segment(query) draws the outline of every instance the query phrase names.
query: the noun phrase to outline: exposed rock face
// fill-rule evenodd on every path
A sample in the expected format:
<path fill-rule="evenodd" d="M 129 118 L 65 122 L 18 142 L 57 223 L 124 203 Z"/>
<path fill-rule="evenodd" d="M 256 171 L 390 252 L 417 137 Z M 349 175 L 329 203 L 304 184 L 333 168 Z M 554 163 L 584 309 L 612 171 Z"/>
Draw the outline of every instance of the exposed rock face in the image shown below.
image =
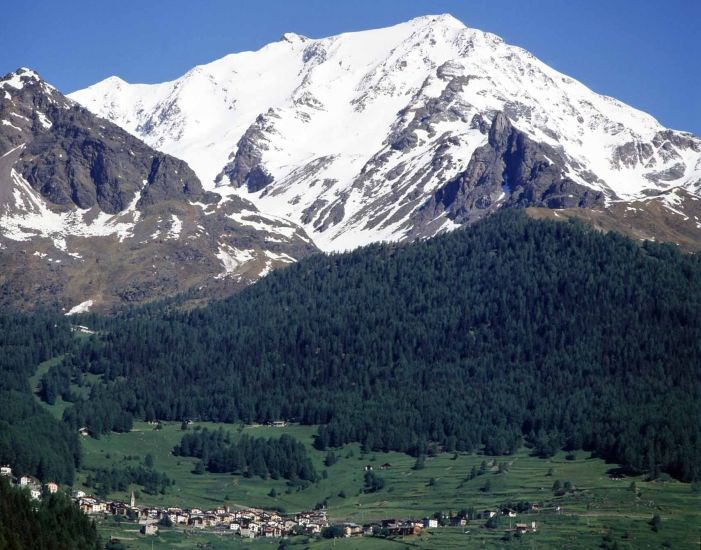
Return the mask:
<path fill-rule="evenodd" d="M 506 115 L 500 112 L 495 115 L 489 130 L 487 144 L 475 150 L 465 171 L 459 174 L 436 192 L 422 209 L 424 216 L 431 220 L 445 211 L 450 219 L 458 223 L 473 222 L 499 206 L 520 207 L 575 208 L 588 208 L 604 205 L 604 194 L 577 183 L 565 176 L 565 161 L 560 153 L 549 145 L 535 142 L 522 132 L 513 127 Z"/>
<path fill-rule="evenodd" d="M 184 161 L 157 151 L 109 121 L 99 118 L 65 97 L 30 70 L 21 69 L 0 79 L 0 266 L 0 307 L 30 308 L 48 306 L 69 310 L 81 303 L 105 310 L 123 303 L 138 303 L 189 291 L 193 300 L 225 295 L 242 288 L 274 269 L 317 251 L 302 229 L 288 222 L 260 214 L 252 203 L 239 197 L 204 191 L 197 176 Z"/>
<path fill-rule="evenodd" d="M 202 186 L 198 178 L 186 163 L 169 156 L 157 156 L 153 158 L 145 187 L 136 208 L 148 206 L 162 201 L 187 199 L 192 200 L 202 199 L 203 191 Z"/>
<path fill-rule="evenodd" d="M 173 82 L 154 85 L 132 85 L 111 77 L 71 96 L 159 149 L 187 160 L 209 190 L 231 186 L 265 212 L 302 225 L 321 249 L 335 252 L 382 240 L 398 241 L 433 235 L 459 227 L 501 207 L 601 208 L 679 187 L 697 195 L 701 187 L 701 140 L 691 134 L 665 129 L 653 117 L 593 91 L 577 81 L 552 69 L 528 52 L 489 33 L 469 28 L 449 15 L 424 16 L 391 27 L 314 39 L 289 34 L 255 52 L 237 53 L 193 69 Z"/>
<path fill-rule="evenodd" d="M 5 94 L 0 95 L 0 111 L 3 117 L 18 121 L 14 126 L 4 125 L 0 129 L 7 145 L 26 144 L 14 169 L 50 202 L 58 205 L 88 209 L 97 205 L 104 213 L 115 214 L 125 209 L 143 188 L 142 206 L 155 200 L 184 199 L 195 200 L 203 193 L 201 183 L 184 161 L 155 151 L 114 124 L 97 118 L 85 108 L 68 100 L 30 71 L 20 69 L 17 74 L 21 87 L 4 86 Z"/>
<path fill-rule="evenodd" d="M 265 133 L 271 129 L 270 119 L 276 117 L 271 109 L 266 115 L 259 115 L 254 123 L 248 128 L 239 141 L 235 152 L 230 156 L 231 160 L 217 177 L 217 181 L 221 181 L 225 175 L 233 186 L 240 187 L 245 185 L 249 192 L 254 193 L 261 190 L 273 181 L 273 177 L 266 171 L 262 164 L 262 152 L 267 149 Z"/>

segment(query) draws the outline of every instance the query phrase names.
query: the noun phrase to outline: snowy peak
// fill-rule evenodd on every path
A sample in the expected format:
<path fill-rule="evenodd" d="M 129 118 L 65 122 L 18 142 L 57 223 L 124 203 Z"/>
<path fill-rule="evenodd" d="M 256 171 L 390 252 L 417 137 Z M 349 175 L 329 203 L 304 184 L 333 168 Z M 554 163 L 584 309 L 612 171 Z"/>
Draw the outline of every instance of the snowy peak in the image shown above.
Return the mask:
<path fill-rule="evenodd" d="M 286 32 L 281 36 L 280 41 L 288 42 L 289 43 L 294 44 L 302 42 L 309 40 L 307 37 L 290 32 Z"/>
<path fill-rule="evenodd" d="M 19 90 L 23 89 L 25 85 L 29 84 L 31 85 L 39 84 L 43 81 L 37 73 L 31 69 L 24 67 L 22 67 L 11 73 L 9 73 L 0 79 L 0 88 L 13 88 Z"/>
<path fill-rule="evenodd" d="M 233 54 L 193 69 L 175 81 L 153 85 L 131 84 L 109 79 L 70 96 L 160 150 L 186 160 L 209 190 L 232 186 L 237 194 L 255 203 L 260 211 L 301 224 L 323 250 L 342 250 L 379 240 L 399 240 L 431 235 L 480 218 L 485 213 L 504 206 L 543 206 L 574 203 L 586 208 L 604 207 L 617 201 L 637 199 L 678 187 L 697 194 L 701 187 L 701 141 L 691 134 L 664 129 L 653 117 L 609 97 L 596 94 L 581 83 L 550 68 L 524 49 L 507 44 L 496 35 L 469 28 L 449 14 L 423 16 L 390 27 L 312 39 L 291 33 L 257 51 Z M 509 123 L 510 135 L 522 145 L 495 150 L 488 134 L 495 124 Z M 492 159 L 489 175 L 481 179 L 475 170 L 479 158 Z M 461 189 L 462 200 L 448 205 L 446 189 Z M 491 182 L 487 194 L 474 190 L 485 178 Z M 502 182 L 502 163 L 515 180 Z M 538 173 L 525 176 L 526 167 Z M 521 181 L 522 189 L 510 188 Z"/>

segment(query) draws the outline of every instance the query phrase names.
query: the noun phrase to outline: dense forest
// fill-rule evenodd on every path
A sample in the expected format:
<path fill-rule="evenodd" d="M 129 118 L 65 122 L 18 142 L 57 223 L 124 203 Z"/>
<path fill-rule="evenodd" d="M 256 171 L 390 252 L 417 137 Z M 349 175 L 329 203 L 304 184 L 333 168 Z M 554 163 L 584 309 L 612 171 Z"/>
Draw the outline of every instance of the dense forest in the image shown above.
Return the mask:
<path fill-rule="evenodd" d="M 4 479 L 0 479 L 0 548 L 4 550 L 48 549 L 95 550 L 102 548 L 95 524 L 74 505 L 67 496 L 61 493 L 47 495 L 38 503 L 31 502 L 28 491 L 13 487 Z"/>
<path fill-rule="evenodd" d="M 283 419 L 321 425 L 316 444 L 321 450 L 357 440 L 370 450 L 398 450 L 421 456 L 430 448 L 509 454 L 524 443 L 545 458 L 560 449 L 585 449 L 637 471 L 668 472 L 685 481 L 699 477 L 701 461 L 701 264 L 697 255 L 683 255 L 670 246 L 635 242 L 615 234 L 600 234 L 576 223 L 533 221 L 520 212 L 504 211 L 464 230 L 409 245 L 373 245 L 348 254 L 317 256 L 273 273 L 237 296 L 191 312 L 157 304 L 108 319 L 93 316 L 84 321 L 101 330 L 47 375 L 47 383 L 66 389 L 60 379 L 90 373 L 102 375 L 102 383 L 94 386 L 89 398 L 66 410 L 64 419 L 74 428 L 87 424 L 95 433 L 128 428 L 132 418 L 261 422 Z"/>
<path fill-rule="evenodd" d="M 256 438 L 244 435 L 236 440 L 232 439 L 229 433 L 222 430 L 212 431 L 205 429 L 183 435 L 180 445 L 175 446 L 174 454 L 184 456 L 200 458 L 206 469 L 212 472 L 228 472 L 264 478 L 313 481 L 318 477 L 304 445 L 292 437 L 286 434 L 277 439 Z"/>
<path fill-rule="evenodd" d="M 76 466 L 80 463 L 80 448 L 76 431 L 53 417 L 40 406 L 33 395 L 27 379 L 34 374 L 39 363 L 48 359 L 65 353 L 75 345 L 75 340 L 65 319 L 58 315 L 46 314 L 23 315 L 3 313 L 0 317 L 0 405 L 0 463 L 11 465 L 17 473 L 34 475 L 43 481 L 51 480 L 62 483 L 72 483 Z"/>

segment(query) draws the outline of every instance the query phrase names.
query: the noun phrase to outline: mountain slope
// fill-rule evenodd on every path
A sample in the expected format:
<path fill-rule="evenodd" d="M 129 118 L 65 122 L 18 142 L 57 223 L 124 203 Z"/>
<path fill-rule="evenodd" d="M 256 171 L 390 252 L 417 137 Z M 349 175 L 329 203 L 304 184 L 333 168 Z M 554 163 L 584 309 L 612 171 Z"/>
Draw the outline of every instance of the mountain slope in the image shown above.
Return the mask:
<path fill-rule="evenodd" d="M 197 176 L 184 161 L 158 152 L 110 122 L 97 117 L 67 98 L 29 69 L 21 69 L 0 79 L 0 252 L 4 268 L 0 274 L 0 302 L 26 308 L 49 304 L 77 311 L 96 306 L 107 308 L 121 303 L 140 302 L 199 287 L 203 295 L 224 293 L 258 278 L 275 266 L 285 265 L 316 250 L 300 228 L 282 220 L 261 215 L 251 203 L 236 196 L 205 192 Z"/>
<path fill-rule="evenodd" d="M 347 254 L 317 255 L 273 274 L 234 297 L 188 313 L 153 307 L 113 319 L 85 318 L 102 334 L 47 375 L 47 382 L 59 385 L 86 372 L 103 375 L 100 387 L 65 413 L 69 423 L 99 432 L 112 429 L 107 411 L 123 411 L 134 418 L 174 420 L 189 418 L 230 422 L 266 422 L 283 419 L 321 426 L 317 444 L 321 448 L 359 441 L 372 451 L 393 449 L 421 455 L 432 441 L 451 451 L 484 448 L 487 453 L 509 454 L 525 439 L 540 456 L 551 456 L 558 448 L 585 449 L 637 471 L 665 469 L 684 479 L 694 479 L 701 463 L 701 399 L 701 264 L 697 256 L 681 254 L 669 246 L 637 243 L 615 234 L 603 235 L 580 224 L 534 221 L 519 212 L 503 210 L 470 227 L 410 244 L 372 245 Z"/>
<path fill-rule="evenodd" d="M 601 210 L 621 201 L 648 199 L 665 207 L 668 193 L 679 191 L 698 197 L 701 185 L 701 141 L 692 134 L 665 129 L 653 118 L 614 99 L 594 93 L 580 83 L 548 67 L 525 50 L 507 44 L 495 35 L 468 28 L 449 15 L 421 17 L 392 27 L 315 39 L 289 34 L 255 52 L 237 53 L 195 68 L 177 80 L 155 85 L 129 84 L 114 77 L 72 94 L 72 98 L 157 148 L 187 161 L 209 189 L 233 186 L 240 195 L 253 201 L 260 210 L 301 224 L 323 250 L 340 250 L 379 240 L 398 240 L 435 234 L 475 220 L 501 206 L 581 207 Z M 492 166 L 486 176 L 477 168 L 488 158 Z M 670 217 L 685 216 L 683 207 L 667 210 Z M 698 230 L 695 219 L 689 219 L 690 230 Z"/>

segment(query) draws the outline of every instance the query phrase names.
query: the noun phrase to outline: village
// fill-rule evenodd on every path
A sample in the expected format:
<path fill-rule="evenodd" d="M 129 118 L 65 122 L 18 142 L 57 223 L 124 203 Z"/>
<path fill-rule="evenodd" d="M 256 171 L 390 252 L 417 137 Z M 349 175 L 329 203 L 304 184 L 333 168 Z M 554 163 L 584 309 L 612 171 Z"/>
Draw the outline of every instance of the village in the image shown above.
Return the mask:
<path fill-rule="evenodd" d="M 296 535 L 304 535 L 336 537 L 377 536 L 387 537 L 421 535 L 424 529 L 434 529 L 444 526 L 467 528 L 469 521 L 464 514 L 426 518 L 419 520 L 386 519 L 362 524 L 347 522 L 330 524 L 324 509 L 288 514 L 284 514 L 252 508 L 230 509 L 227 505 L 206 511 L 198 508 L 160 507 L 137 505 L 133 490 L 129 504 L 116 500 L 104 500 L 87 494 L 81 490 L 72 489 L 69 496 L 86 515 L 96 518 L 116 517 L 136 522 L 141 534 L 147 536 L 157 535 L 161 527 L 213 531 L 222 534 L 238 535 L 244 538 L 268 537 L 278 538 Z M 42 483 L 31 476 L 24 475 L 14 478 L 11 466 L 0 466 L 0 477 L 8 478 L 12 484 L 27 489 L 32 499 L 39 500 L 45 495 L 57 493 L 61 487 L 55 482 Z M 489 520 L 501 515 L 512 518 L 517 515 L 512 509 L 484 510 L 478 514 L 479 519 Z M 507 530 L 521 534 L 537 531 L 536 521 L 517 523 Z M 537 505 L 533 505 L 532 511 L 538 511 Z"/>

